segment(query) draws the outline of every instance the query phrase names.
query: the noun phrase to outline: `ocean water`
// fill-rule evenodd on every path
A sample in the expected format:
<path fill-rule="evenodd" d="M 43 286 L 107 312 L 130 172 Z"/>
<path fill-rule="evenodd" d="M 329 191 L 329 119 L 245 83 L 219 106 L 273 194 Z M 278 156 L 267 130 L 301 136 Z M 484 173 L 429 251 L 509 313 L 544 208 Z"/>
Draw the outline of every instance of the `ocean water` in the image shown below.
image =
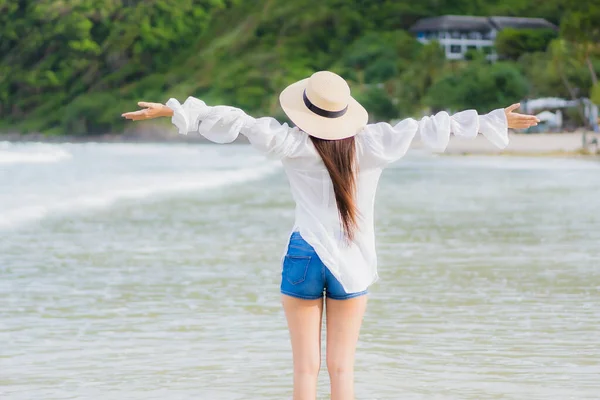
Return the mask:
<path fill-rule="evenodd" d="M 0 142 L 0 399 L 290 399 L 292 372 L 290 344 L 279 295 L 280 259 L 293 219 L 293 205 L 281 166 L 243 145 L 105 144 L 52 144 Z M 600 399 L 600 162 L 591 160 L 484 157 L 447 157 L 413 153 L 383 173 L 376 205 L 376 227 L 381 279 L 372 288 L 357 355 L 356 376 L 357 399 Z M 324 365 L 319 380 L 319 400 L 328 398 L 328 380 Z"/>

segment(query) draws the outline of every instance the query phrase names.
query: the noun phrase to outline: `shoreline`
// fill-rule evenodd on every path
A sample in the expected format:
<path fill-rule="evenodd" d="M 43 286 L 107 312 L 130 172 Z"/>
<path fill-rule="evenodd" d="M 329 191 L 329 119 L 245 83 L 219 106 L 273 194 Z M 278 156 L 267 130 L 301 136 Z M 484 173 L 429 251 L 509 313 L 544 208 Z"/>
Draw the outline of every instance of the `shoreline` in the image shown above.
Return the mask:
<path fill-rule="evenodd" d="M 586 134 L 588 143 L 594 139 L 598 140 L 598 145 L 588 145 L 587 150 L 583 148 L 584 132 L 577 132 L 573 133 L 539 133 L 533 134 L 511 133 L 509 137 L 509 146 L 505 149 L 498 149 L 481 135 L 473 139 L 452 138 L 445 152 L 439 154 L 446 156 L 486 156 L 553 157 L 600 158 L 600 134 L 590 132 Z M 116 134 L 92 135 L 64 135 L 56 136 L 37 134 L 0 133 L 0 142 L 4 141 L 17 143 L 34 142 L 62 144 L 63 143 L 135 143 L 148 144 L 152 143 L 165 144 L 214 144 L 199 135 L 183 135 L 164 129 L 149 129 L 143 133 L 139 131 Z M 419 140 L 415 139 L 412 145 L 413 149 L 426 149 Z M 243 144 L 249 144 L 246 138 L 241 135 L 232 143 Z"/>
<path fill-rule="evenodd" d="M 476 153 L 462 152 L 444 153 L 439 155 L 446 157 L 479 157 L 483 156 L 490 157 L 515 157 L 538 158 L 564 158 L 577 159 L 594 160 L 596 159 L 600 161 L 600 153 L 595 154 L 591 152 L 585 152 L 581 151 L 577 152 L 517 152 L 506 151 L 502 152 L 484 152 Z"/>
<path fill-rule="evenodd" d="M 4 141 L 18 143 L 30 142 L 47 143 L 148 143 L 212 143 L 206 139 L 193 135 L 183 135 L 176 133 L 170 134 L 159 135 L 151 133 L 147 135 L 137 134 L 113 134 L 91 135 L 47 135 L 35 133 L 28 134 L 8 133 L 0 133 L 0 142 Z"/>
<path fill-rule="evenodd" d="M 479 156 L 536 157 L 558 157 L 581 158 L 600 158 L 600 145 L 589 145 L 590 141 L 595 139 L 600 143 L 600 135 L 592 132 L 576 132 L 572 133 L 538 133 L 534 134 L 510 133 L 508 146 L 504 149 L 497 148 L 481 134 L 474 139 L 452 138 L 445 152 L 440 154 L 446 156 Z M 424 149 L 423 145 L 416 140 L 412 147 Z M 587 150 L 584 146 L 584 134 L 586 135 Z"/>

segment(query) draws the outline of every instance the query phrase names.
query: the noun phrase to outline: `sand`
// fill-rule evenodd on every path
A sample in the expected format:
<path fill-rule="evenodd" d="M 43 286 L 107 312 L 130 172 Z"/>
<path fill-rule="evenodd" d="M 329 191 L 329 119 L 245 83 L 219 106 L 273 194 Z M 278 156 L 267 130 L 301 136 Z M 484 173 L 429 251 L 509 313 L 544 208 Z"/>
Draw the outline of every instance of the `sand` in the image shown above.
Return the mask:
<path fill-rule="evenodd" d="M 463 139 L 456 137 L 452 137 L 448 148 L 444 154 L 449 155 L 499 155 L 544 156 L 600 156 L 600 146 L 594 145 L 588 145 L 587 150 L 583 150 L 583 132 L 575 133 L 509 134 L 510 142 L 506 149 L 498 149 L 481 135 L 474 139 Z M 0 141 L 30 141 L 53 142 L 168 142 L 209 143 L 199 135 L 179 135 L 172 129 L 161 128 L 150 129 L 146 126 L 144 131 L 128 132 L 122 135 L 114 134 L 95 136 L 46 136 L 39 134 L 20 135 L 16 134 L 0 134 Z M 587 133 L 586 139 L 588 143 L 595 138 L 600 144 L 600 134 L 594 133 Z M 417 138 L 412 144 L 413 148 L 424 148 Z M 236 142 L 247 143 L 246 139 L 241 136 Z"/>
<path fill-rule="evenodd" d="M 557 133 L 535 134 L 521 134 L 513 133 L 509 135 L 510 142 L 506 149 L 498 149 L 485 138 L 481 135 L 474 139 L 464 139 L 453 137 L 445 153 L 451 155 L 465 155 L 472 154 L 481 155 L 485 154 L 496 155 L 530 155 L 534 156 L 553 155 L 584 155 L 587 153 L 596 153 L 599 147 L 595 145 L 587 145 L 587 152 L 583 150 L 583 132 L 575 133 Z M 595 138 L 600 142 L 600 134 L 588 133 L 586 139 L 588 143 Z M 422 147 L 422 143 L 416 142 L 412 145 L 417 148 Z"/>

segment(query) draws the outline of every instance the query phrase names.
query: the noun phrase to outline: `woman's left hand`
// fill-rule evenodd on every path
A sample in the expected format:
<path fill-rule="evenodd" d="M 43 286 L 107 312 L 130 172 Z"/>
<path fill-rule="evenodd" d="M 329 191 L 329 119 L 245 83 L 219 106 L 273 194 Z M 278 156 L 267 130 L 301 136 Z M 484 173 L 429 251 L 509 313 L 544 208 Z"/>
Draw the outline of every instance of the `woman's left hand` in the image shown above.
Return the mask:
<path fill-rule="evenodd" d="M 528 128 L 532 126 L 536 126 L 540 120 L 535 116 L 516 113 L 514 111 L 520 107 L 520 103 L 516 103 L 504 109 L 507 118 L 508 128 L 517 129 L 524 129 Z"/>
<path fill-rule="evenodd" d="M 173 116 L 173 112 L 170 108 L 165 105 L 158 103 L 142 102 L 137 103 L 141 107 L 145 108 L 142 110 L 122 114 L 122 117 L 132 120 L 141 120 L 152 119 L 162 117 L 169 117 Z"/>

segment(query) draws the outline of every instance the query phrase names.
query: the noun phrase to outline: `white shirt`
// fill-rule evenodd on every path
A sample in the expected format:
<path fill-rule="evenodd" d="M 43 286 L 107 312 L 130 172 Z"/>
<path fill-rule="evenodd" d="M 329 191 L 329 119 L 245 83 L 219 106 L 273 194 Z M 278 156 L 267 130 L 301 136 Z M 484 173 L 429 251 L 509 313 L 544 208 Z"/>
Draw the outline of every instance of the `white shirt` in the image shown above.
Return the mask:
<path fill-rule="evenodd" d="M 451 116 L 445 112 L 417 120 L 409 118 L 401 121 L 393 126 L 387 123 L 368 124 L 356 137 L 358 166 L 356 203 L 360 217 L 354 241 L 350 243 L 344 240 L 342 228 L 330 177 L 309 136 L 298 128 L 282 124 L 269 117 L 255 119 L 245 114 L 242 110 L 227 106 L 209 107 L 202 101 L 190 96 L 183 105 L 173 98 L 166 103 L 174 112 L 172 120 L 182 134 L 199 133 L 209 140 L 218 143 L 229 143 L 236 139 L 240 133 L 248 139 L 251 145 L 263 153 L 281 159 L 291 187 L 291 191 L 296 204 L 295 223 L 292 231 L 299 231 L 303 238 L 312 246 L 322 261 L 340 282 L 347 293 L 361 292 L 378 279 L 374 232 L 374 201 L 379 178 L 384 168 L 405 155 L 412 141 L 418 133 L 423 143 L 436 151 L 445 151 L 452 133 L 457 136 L 473 138 L 480 132 L 496 146 L 503 148 L 508 145 L 507 123 L 504 110 L 500 109 L 479 117 L 475 110 L 464 111 Z"/>

